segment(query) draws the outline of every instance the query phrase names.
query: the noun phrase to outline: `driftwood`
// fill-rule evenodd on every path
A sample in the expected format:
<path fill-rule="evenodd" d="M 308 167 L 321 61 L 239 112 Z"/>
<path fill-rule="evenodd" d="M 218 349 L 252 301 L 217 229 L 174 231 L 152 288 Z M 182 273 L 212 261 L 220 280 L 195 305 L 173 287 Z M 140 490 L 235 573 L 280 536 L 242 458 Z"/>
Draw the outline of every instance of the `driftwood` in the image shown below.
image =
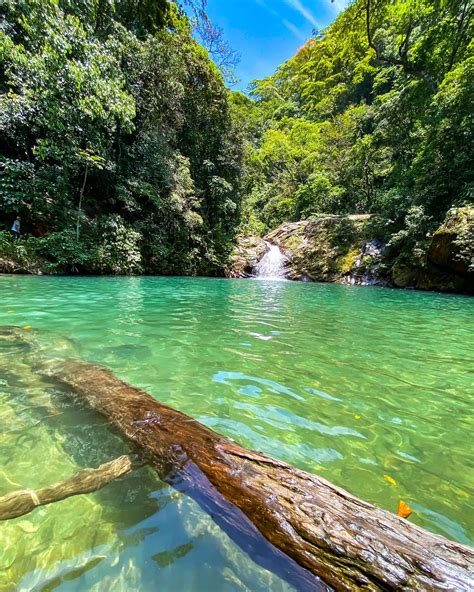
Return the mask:
<path fill-rule="evenodd" d="M 35 490 L 23 490 L 12 492 L 0 498 L 0 520 L 12 519 L 29 513 L 38 507 L 60 501 L 72 496 L 94 492 L 104 487 L 112 481 L 132 470 L 137 463 L 131 456 L 125 455 L 101 465 L 95 469 L 83 469 L 67 480 L 50 486 Z"/>
<path fill-rule="evenodd" d="M 474 586 L 474 550 L 431 533 L 397 516 L 361 500 L 321 478 L 259 453 L 247 450 L 179 412 L 162 404 L 143 391 L 120 381 L 107 370 L 81 362 L 68 360 L 45 363 L 39 371 L 72 388 L 79 398 L 106 418 L 129 440 L 133 442 L 158 471 L 161 477 L 194 497 L 231 536 L 251 553 L 253 559 L 267 565 L 270 557 L 258 537 L 262 535 L 277 550 L 274 559 L 281 573 L 301 589 L 327 589 L 318 578 L 337 590 L 472 590 Z"/>

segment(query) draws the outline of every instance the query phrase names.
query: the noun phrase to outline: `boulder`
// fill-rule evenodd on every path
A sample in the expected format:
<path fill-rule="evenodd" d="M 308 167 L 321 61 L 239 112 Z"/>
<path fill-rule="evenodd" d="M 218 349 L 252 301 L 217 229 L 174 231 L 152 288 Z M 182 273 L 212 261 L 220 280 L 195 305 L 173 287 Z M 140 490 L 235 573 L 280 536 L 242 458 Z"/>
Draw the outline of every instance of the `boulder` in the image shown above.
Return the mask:
<path fill-rule="evenodd" d="M 439 267 L 463 276 L 468 276 L 474 272 L 474 206 L 466 206 L 459 208 L 455 208 L 449 211 L 447 216 L 441 227 L 434 233 L 428 254 L 428 261 Z"/>
<path fill-rule="evenodd" d="M 401 263 L 396 260 L 391 269 L 391 281 L 397 287 L 411 287 L 422 290 L 464 293 L 474 294 L 474 206 L 465 206 L 460 208 L 454 208 L 449 211 L 443 224 L 434 232 L 424 260 L 421 265 Z"/>
<path fill-rule="evenodd" d="M 234 250 L 229 266 L 225 271 L 225 276 L 233 278 L 243 278 L 252 276 L 253 270 L 256 265 L 267 249 L 264 239 L 254 236 L 240 237 Z"/>
<path fill-rule="evenodd" d="M 383 243 L 373 238 L 367 226 L 372 215 L 355 215 L 343 216 L 329 215 L 322 217 L 315 217 L 308 220 L 291 223 L 284 223 L 265 237 L 268 242 L 278 245 L 288 260 L 288 278 L 296 280 L 308 280 L 326 282 L 339 282 L 355 284 L 378 283 L 377 271 L 384 248 Z"/>
<path fill-rule="evenodd" d="M 294 280 L 344 283 L 360 285 L 391 285 L 396 287 L 449 292 L 474 293 L 474 205 L 450 209 L 444 222 L 434 233 L 427 251 L 417 260 L 408 261 L 391 252 L 391 258 L 385 257 L 385 245 L 377 235 L 382 225 L 371 214 L 342 216 L 332 215 L 314 217 L 303 221 L 283 223 L 263 238 L 253 237 L 241 238 L 236 248 L 230 270 L 226 273 L 230 277 L 249 277 L 258 262 L 267 250 L 266 242 L 277 245 L 287 259 L 287 277 Z"/>

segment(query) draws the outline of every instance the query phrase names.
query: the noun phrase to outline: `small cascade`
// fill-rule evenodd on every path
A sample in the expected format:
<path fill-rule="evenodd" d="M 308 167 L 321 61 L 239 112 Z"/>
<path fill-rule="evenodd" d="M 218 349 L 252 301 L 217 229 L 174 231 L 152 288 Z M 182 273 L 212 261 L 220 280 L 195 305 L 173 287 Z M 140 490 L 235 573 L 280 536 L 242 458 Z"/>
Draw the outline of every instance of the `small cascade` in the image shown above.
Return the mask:
<path fill-rule="evenodd" d="M 282 280 L 286 278 L 285 267 L 287 259 L 280 250 L 278 246 L 265 242 L 267 247 L 267 251 L 256 265 L 254 269 L 255 275 L 257 279 L 263 279 Z"/>

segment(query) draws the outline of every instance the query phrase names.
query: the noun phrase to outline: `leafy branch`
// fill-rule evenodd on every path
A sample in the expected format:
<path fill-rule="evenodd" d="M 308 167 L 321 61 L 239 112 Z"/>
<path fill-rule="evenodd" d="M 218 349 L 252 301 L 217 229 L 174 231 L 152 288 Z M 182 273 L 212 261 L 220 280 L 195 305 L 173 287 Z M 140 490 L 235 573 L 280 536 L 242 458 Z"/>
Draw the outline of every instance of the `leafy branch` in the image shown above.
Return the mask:
<path fill-rule="evenodd" d="M 375 53 L 379 61 L 395 66 L 402 67 L 404 71 L 408 74 L 424 80 L 431 89 L 436 92 L 438 86 L 429 73 L 419 68 L 410 60 L 408 56 L 412 34 L 415 27 L 411 15 L 408 19 L 403 40 L 398 47 L 397 55 L 391 55 L 384 52 L 383 50 L 375 41 L 376 28 L 372 25 L 374 8 L 371 0 L 366 0 L 365 8 L 367 41 L 369 46 Z"/>

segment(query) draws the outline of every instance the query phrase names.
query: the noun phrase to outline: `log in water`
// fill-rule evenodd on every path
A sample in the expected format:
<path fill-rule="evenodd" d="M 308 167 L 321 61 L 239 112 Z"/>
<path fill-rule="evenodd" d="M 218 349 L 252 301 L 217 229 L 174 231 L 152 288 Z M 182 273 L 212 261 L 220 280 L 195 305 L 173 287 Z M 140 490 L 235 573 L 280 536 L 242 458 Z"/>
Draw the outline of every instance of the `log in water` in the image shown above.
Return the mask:
<path fill-rule="evenodd" d="M 323 479 L 257 452 L 246 450 L 189 417 L 160 403 L 145 392 L 122 382 L 105 369 L 75 360 L 42 363 L 40 372 L 70 387 L 77 397 L 105 417 L 152 462 L 162 478 L 194 497 L 235 540 L 252 551 L 252 542 L 258 538 L 250 523 L 280 552 L 283 569 L 292 572 L 292 564 L 283 565 L 285 555 L 302 567 L 307 576 L 296 571 L 286 574 L 287 579 L 297 581 L 299 588 L 324 589 L 315 576 L 338 590 L 472 590 L 474 580 L 474 550 L 431 533 L 353 496 Z"/>
<path fill-rule="evenodd" d="M 124 455 L 93 469 L 83 469 L 67 480 L 50 486 L 35 490 L 19 490 L 0 497 L 0 520 L 6 520 L 18 517 L 29 513 L 38 507 L 46 505 L 63 500 L 76 495 L 91 493 L 103 488 L 112 481 L 128 473 L 139 463 L 129 455 Z"/>

